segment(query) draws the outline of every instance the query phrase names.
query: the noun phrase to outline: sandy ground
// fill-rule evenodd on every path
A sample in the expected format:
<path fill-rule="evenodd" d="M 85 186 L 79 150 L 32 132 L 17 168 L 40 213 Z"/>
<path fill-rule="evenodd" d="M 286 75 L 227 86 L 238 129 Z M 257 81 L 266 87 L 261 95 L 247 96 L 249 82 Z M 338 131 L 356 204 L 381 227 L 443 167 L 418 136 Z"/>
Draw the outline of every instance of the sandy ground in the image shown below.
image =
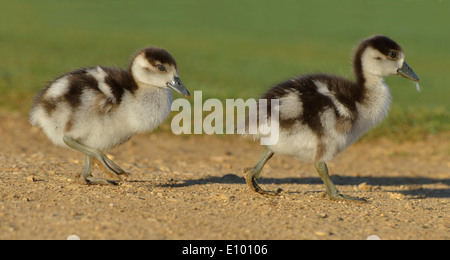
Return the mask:
<path fill-rule="evenodd" d="M 73 178 L 82 169 L 84 157 L 77 152 L 54 146 L 39 129 L 30 126 L 26 118 L 2 112 L 0 118 L 0 239 L 64 239 L 73 234 L 83 239 L 350 239 L 363 240 L 374 234 L 381 239 L 450 239 L 449 203 L 450 199 L 450 135 L 429 136 L 425 141 L 398 143 L 385 139 L 357 143 L 329 163 L 332 178 L 342 193 L 366 198 L 368 203 L 342 203 L 322 198 L 324 187 L 312 165 L 299 163 L 291 158 L 277 155 L 268 163 L 259 182 L 265 188 L 270 190 L 283 189 L 281 196 L 265 197 L 251 192 L 244 182 L 242 169 L 255 164 L 264 149 L 259 144 L 236 137 L 196 136 L 175 136 L 169 132 L 138 135 L 122 146 L 107 153 L 123 168 L 132 174 L 129 179 L 116 186 L 79 185 Z M 109 177 L 96 167 L 93 175 Z"/>

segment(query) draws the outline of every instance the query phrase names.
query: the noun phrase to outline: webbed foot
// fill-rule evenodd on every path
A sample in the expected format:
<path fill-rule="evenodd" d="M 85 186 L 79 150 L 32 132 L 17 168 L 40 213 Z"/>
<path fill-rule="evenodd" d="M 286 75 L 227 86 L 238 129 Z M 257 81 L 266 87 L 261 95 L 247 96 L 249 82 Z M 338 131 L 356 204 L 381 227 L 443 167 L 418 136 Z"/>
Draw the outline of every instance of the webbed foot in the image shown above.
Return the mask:
<path fill-rule="evenodd" d="M 244 170 L 246 182 L 249 187 L 252 191 L 256 192 L 262 195 L 276 196 L 280 194 L 282 190 L 280 188 L 275 191 L 266 191 L 262 189 L 256 181 L 258 174 L 257 170 L 256 170 L 253 168 L 245 168 Z"/>

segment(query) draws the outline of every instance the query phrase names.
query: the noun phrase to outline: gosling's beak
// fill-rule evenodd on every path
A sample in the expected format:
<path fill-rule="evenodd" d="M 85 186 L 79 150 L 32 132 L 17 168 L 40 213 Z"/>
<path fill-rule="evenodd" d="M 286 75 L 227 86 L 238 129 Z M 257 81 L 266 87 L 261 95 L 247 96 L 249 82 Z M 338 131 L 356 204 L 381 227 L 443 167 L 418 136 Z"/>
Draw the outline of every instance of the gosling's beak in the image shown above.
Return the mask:
<path fill-rule="evenodd" d="M 404 62 L 401 68 L 397 70 L 397 75 L 399 75 L 403 77 L 407 78 L 416 82 L 420 81 L 419 80 L 418 76 L 417 76 L 409 65 L 405 62 Z"/>
<path fill-rule="evenodd" d="M 173 90 L 187 97 L 188 98 L 190 97 L 190 93 L 189 92 L 184 85 L 179 77 L 174 77 L 173 81 L 169 82 L 167 82 L 167 86 Z"/>

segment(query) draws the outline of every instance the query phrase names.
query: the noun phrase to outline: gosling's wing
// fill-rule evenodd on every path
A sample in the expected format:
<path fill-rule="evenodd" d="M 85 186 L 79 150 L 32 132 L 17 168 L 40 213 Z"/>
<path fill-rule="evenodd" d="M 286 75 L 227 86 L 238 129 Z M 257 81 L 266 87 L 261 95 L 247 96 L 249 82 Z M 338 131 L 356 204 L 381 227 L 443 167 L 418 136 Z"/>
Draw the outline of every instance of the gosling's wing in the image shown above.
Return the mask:
<path fill-rule="evenodd" d="M 322 74 L 312 74 L 294 78 L 279 84 L 263 94 L 262 99 L 266 99 L 269 105 L 271 99 L 279 99 L 279 124 L 281 130 L 292 130 L 297 126 L 300 130 L 304 126 L 308 127 L 320 137 L 331 127 L 340 133 L 346 133 L 350 130 L 357 117 L 356 101 L 355 96 L 358 89 L 355 84 L 343 78 Z M 267 113 L 270 117 L 270 104 Z"/>
<path fill-rule="evenodd" d="M 123 70 L 114 68 L 94 67 L 96 68 L 83 68 L 67 73 L 54 81 L 36 96 L 33 107 L 33 109 L 44 109 L 50 115 L 59 107 L 68 106 L 74 111 L 82 109 L 100 113 L 107 113 L 120 104 L 126 91 L 132 92 L 138 88 L 129 73 Z"/>

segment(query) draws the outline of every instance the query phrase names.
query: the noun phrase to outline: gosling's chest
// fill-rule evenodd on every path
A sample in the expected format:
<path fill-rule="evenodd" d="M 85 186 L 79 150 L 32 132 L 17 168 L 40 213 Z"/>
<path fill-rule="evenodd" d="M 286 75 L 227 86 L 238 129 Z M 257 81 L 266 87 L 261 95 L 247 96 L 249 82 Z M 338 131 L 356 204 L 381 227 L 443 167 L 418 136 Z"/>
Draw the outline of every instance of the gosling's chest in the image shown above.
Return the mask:
<path fill-rule="evenodd" d="M 130 96 L 130 102 L 124 106 L 123 113 L 126 114 L 129 122 L 138 132 L 143 131 L 148 131 L 152 130 L 158 126 L 169 116 L 173 99 L 172 92 L 168 89 L 155 89 L 155 90 L 137 93 L 141 95 Z"/>

